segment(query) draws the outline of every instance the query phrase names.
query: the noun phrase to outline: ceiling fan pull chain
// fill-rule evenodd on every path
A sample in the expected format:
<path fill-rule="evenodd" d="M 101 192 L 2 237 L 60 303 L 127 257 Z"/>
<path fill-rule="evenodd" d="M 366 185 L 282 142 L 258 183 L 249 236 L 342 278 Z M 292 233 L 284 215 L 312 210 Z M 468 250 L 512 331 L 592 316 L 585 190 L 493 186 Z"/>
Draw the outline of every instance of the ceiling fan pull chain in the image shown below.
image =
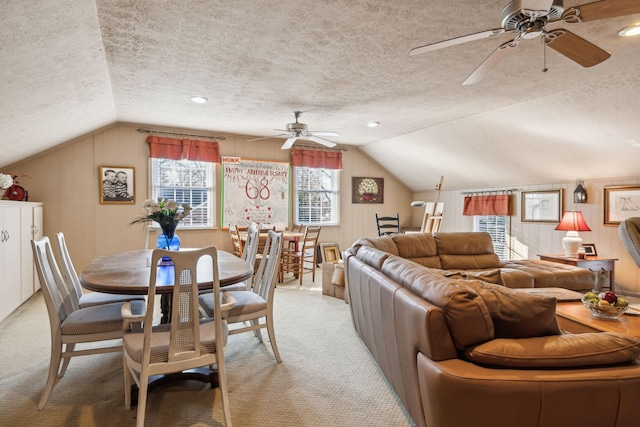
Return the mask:
<path fill-rule="evenodd" d="M 541 71 L 544 73 L 545 73 L 549 70 L 548 69 L 546 66 L 546 43 L 542 42 L 543 48 L 543 67 Z"/>

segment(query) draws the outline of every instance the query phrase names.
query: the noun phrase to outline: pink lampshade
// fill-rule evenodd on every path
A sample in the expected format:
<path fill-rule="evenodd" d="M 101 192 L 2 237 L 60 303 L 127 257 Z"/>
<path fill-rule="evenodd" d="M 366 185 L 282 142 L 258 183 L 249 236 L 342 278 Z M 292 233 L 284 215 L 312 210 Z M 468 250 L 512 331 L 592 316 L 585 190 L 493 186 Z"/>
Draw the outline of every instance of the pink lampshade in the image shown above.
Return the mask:
<path fill-rule="evenodd" d="M 555 229 L 555 230 L 568 231 L 591 231 L 584 219 L 581 211 L 565 211 L 561 221 Z"/>

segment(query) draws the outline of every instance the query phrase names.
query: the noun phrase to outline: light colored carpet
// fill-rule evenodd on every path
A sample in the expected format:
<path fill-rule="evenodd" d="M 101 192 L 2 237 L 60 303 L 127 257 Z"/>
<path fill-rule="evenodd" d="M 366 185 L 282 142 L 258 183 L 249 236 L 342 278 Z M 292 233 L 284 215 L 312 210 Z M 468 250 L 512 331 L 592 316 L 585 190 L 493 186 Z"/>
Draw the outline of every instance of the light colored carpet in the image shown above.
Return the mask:
<path fill-rule="evenodd" d="M 414 425 L 367 350 L 355 333 L 347 305 L 341 300 L 321 294 L 321 271 L 317 270 L 315 285 L 308 279 L 301 288 L 292 278 L 276 288 L 275 305 L 275 323 L 279 349 L 284 363 L 276 363 L 264 331 L 265 344 L 261 344 L 251 333 L 230 336 L 227 348 L 226 361 L 232 422 L 234 426 L 410 426 Z M 84 356 L 73 358 L 65 375 L 54 388 L 48 403 L 43 412 L 37 409 L 49 365 L 50 347 L 49 322 L 43 298 L 39 292 L 0 324 L 0 406 L 2 410 L 0 426 L 135 426 L 135 409 L 128 411 L 124 407 L 122 362 L 120 353 Z M 146 422 L 147 426 L 221 426 L 223 422 L 219 391 L 197 381 L 185 381 L 159 387 L 149 393 Z"/>

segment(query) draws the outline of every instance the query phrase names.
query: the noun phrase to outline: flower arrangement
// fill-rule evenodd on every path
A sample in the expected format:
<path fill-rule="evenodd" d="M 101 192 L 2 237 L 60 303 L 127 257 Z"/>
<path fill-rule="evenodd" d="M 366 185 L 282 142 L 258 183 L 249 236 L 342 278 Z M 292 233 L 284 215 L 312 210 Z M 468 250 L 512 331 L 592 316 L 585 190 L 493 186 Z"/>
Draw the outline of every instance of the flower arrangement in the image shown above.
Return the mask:
<path fill-rule="evenodd" d="M 368 178 L 366 178 L 361 181 L 358 188 L 358 191 L 360 195 L 369 194 L 377 194 L 378 192 L 378 188 L 377 184 L 374 179 Z"/>
<path fill-rule="evenodd" d="M 14 176 L 9 174 L 0 173 L 0 189 L 6 189 L 10 187 L 14 184 Z"/>
<path fill-rule="evenodd" d="M 191 211 L 191 207 L 185 203 L 181 205 L 174 201 L 164 198 L 158 198 L 157 202 L 148 198 L 143 205 L 142 210 L 145 215 L 132 221 L 129 225 L 137 223 L 149 222 L 154 221 L 158 223 L 169 240 L 173 237 L 178 222 L 184 219 Z"/>

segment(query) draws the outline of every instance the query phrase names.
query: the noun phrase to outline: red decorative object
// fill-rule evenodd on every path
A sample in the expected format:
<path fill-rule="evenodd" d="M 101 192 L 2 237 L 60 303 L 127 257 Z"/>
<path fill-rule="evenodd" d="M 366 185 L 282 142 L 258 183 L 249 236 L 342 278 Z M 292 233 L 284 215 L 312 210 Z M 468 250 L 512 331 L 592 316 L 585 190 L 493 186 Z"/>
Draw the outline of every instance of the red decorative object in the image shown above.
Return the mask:
<path fill-rule="evenodd" d="M 31 177 L 27 175 L 20 175 L 12 174 L 13 180 L 13 185 L 7 188 L 4 192 L 2 199 L 6 199 L 14 201 L 28 201 L 28 192 L 22 186 L 18 185 L 17 177 Z"/>

